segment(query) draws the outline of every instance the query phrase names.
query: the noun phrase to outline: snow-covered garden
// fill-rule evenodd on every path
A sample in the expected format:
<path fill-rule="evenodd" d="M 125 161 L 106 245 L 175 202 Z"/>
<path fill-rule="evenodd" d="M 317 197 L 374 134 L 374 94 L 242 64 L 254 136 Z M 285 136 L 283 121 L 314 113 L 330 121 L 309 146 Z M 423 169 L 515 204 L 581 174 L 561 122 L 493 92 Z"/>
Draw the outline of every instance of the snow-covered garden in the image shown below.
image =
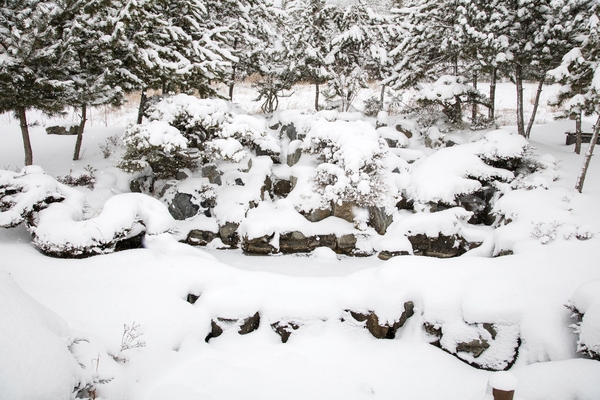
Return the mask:
<path fill-rule="evenodd" d="M 600 166 L 592 162 L 583 195 L 572 189 L 582 161 L 563 140 L 573 121 L 535 125 L 530 142 L 517 135 L 511 127 L 488 131 L 454 130 L 442 133 L 443 124 L 423 130 L 415 120 L 383 114 L 369 119 L 358 113 L 300 110 L 279 111 L 271 116 L 246 114 L 239 105 L 178 95 L 154 106 L 154 115 L 138 127 L 108 126 L 92 121 L 79 162 L 68 160 L 75 136 L 47 135 L 45 127 L 68 122 L 40 117 L 31 130 L 39 166 L 16 170 L 22 159 L 19 129 L 8 114 L 3 116 L 2 226 L 15 228 L 1 230 L 2 274 L 2 344 L 0 391 L 5 398 L 68 398 L 74 390 L 82 397 L 146 399 L 179 398 L 277 398 L 374 397 L 483 399 L 490 379 L 505 383 L 516 378 L 516 399 L 594 399 L 600 395 L 598 353 L 599 268 L 596 260 Z M 176 176 L 149 179 L 152 159 L 139 155 L 140 168 L 124 167 L 129 151 L 162 145 L 162 155 L 188 154 L 182 133 L 171 124 L 184 109 L 189 123 L 220 125 L 204 148 L 192 157 L 203 167 L 178 168 Z"/>
<path fill-rule="evenodd" d="M 297 0 L 273 4 L 270 0 L 134 1 L 10 0 L 0 6 L 0 399 L 281 399 L 438 399 L 595 400 L 600 398 L 600 207 L 600 165 L 591 156 L 600 131 L 600 3 L 596 0 L 546 0 L 539 2 L 392 0 L 370 7 L 366 1 Z"/>

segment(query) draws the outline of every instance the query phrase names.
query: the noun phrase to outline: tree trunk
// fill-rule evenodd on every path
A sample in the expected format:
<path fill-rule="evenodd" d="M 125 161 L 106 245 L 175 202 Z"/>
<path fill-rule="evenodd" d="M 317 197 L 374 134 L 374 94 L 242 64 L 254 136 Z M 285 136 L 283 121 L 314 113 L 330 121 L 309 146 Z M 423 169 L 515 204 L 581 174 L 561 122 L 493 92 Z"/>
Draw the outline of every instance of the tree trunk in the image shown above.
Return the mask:
<path fill-rule="evenodd" d="M 488 110 L 488 117 L 491 123 L 495 118 L 495 106 L 496 86 L 497 74 L 497 70 L 498 69 L 494 68 L 491 73 L 490 82 L 490 92 L 489 96 L 490 100 L 490 107 Z"/>
<path fill-rule="evenodd" d="M 524 115 L 523 86 L 522 67 L 517 64 L 515 68 L 515 79 L 517 94 L 517 111 L 516 109 L 517 117 L 517 128 L 518 134 L 525 137 Z"/>
<path fill-rule="evenodd" d="M 73 157 L 73 161 L 76 161 L 80 159 L 80 153 L 82 142 L 83 134 L 85 126 L 87 119 L 87 105 L 82 103 L 81 108 L 81 119 L 79 128 Z"/>
<path fill-rule="evenodd" d="M 581 171 L 577 179 L 575 188 L 581 193 L 583 188 L 584 180 L 593 154 L 594 148 L 598 139 L 599 134 L 600 130 L 600 118 L 599 116 L 594 127 L 594 133 L 584 159 L 584 163 Z"/>
<path fill-rule="evenodd" d="M 233 101 L 234 88 L 235 84 L 235 80 L 236 70 L 234 66 L 233 69 L 231 78 L 231 82 L 229 86 L 229 97 L 230 101 Z"/>
<path fill-rule="evenodd" d="M 28 128 L 26 115 L 26 111 L 25 107 L 21 106 L 16 109 L 17 118 L 19 119 L 21 131 L 23 139 L 25 158 L 25 166 L 33 165 L 33 153 Z"/>
<path fill-rule="evenodd" d="M 476 122 L 478 109 L 476 100 L 474 101 L 472 105 L 472 111 L 471 122 L 474 123 Z M 477 85 L 478 75 L 476 71 L 474 71 L 473 74 L 473 85 L 474 89 L 477 89 Z"/>
<path fill-rule="evenodd" d="M 537 111 L 539 104 L 539 102 L 544 83 L 544 78 L 541 78 L 541 80 L 538 84 L 538 86 L 534 102 L 534 106 L 528 124 L 527 129 L 525 133 L 525 137 L 528 138 L 530 137 L 531 130 L 534 123 Z"/>
<path fill-rule="evenodd" d="M 575 153 L 579 155 L 581 153 L 582 135 L 582 124 L 581 113 L 576 114 L 576 124 L 575 122 L 576 128 L 576 136 Z"/>
<path fill-rule="evenodd" d="M 385 92 L 386 86 L 384 85 L 383 84 L 381 89 L 380 96 L 380 102 L 379 111 L 383 111 L 384 106 Z"/>
<path fill-rule="evenodd" d="M 317 83 L 315 83 L 315 101 L 314 103 L 315 109 L 318 113 L 319 109 L 319 97 L 320 91 L 319 84 Z"/>
<path fill-rule="evenodd" d="M 147 98 L 146 93 L 147 88 L 143 88 L 141 92 L 140 104 L 139 105 L 138 111 L 137 124 L 141 124 L 143 119 L 144 110 Z"/>

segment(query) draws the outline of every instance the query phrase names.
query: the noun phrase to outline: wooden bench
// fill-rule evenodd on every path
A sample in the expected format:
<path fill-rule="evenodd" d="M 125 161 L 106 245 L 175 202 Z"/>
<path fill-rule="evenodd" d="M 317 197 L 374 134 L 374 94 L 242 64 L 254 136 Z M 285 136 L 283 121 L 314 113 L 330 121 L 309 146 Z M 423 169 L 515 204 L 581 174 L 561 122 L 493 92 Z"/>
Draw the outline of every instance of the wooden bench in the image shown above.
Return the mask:
<path fill-rule="evenodd" d="M 567 131 L 565 132 L 566 136 L 566 145 L 570 145 L 576 143 L 577 137 L 576 138 L 576 133 L 572 131 Z M 592 132 L 582 132 L 582 143 L 590 143 L 592 138 L 593 134 Z M 596 143 L 600 143 L 600 137 L 599 137 Z"/>

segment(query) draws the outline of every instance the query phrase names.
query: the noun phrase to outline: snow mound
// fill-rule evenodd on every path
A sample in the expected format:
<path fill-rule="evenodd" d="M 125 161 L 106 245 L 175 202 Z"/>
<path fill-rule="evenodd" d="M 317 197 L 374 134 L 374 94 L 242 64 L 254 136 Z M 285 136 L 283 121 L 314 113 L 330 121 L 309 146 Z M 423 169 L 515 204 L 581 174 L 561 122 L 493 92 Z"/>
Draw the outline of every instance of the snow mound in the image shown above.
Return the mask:
<path fill-rule="evenodd" d="M 521 157 L 525 150 L 527 143 L 516 136 L 504 131 L 493 131 L 477 142 L 441 149 L 424 159 L 416 162 L 411 170 L 412 183 L 407 190 L 407 195 L 414 200 L 422 203 L 435 202 L 441 202 L 452 205 L 456 203 L 456 197 L 463 194 L 468 194 L 478 191 L 483 187 L 481 182 L 487 182 L 496 180 L 505 181 L 510 181 L 514 179 L 514 175 L 511 171 L 486 164 L 485 160 L 492 160 Z"/>
<path fill-rule="evenodd" d="M 53 312 L 34 300 L 19 287 L 8 273 L 0 271 L 0 314 L 2 318 L 0 325 L 0 384 L 0 397 L 4 400 L 71 399 L 76 391 L 85 387 L 92 382 L 91 375 L 82 369 L 68 348 L 70 333 L 66 322 Z"/>
<path fill-rule="evenodd" d="M 172 230 L 175 226 L 175 221 L 164 204 L 158 200 L 146 195 L 138 193 L 127 193 L 114 196 L 107 200 L 101 213 L 97 216 L 87 220 L 78 220 L 77 211 L 67 204 L 57 203 L 39 213 L 37 224 L 29 228 L 34 237 L 33 244 L 46 254 L 65 257 L 84 256 L 112 252 L 117 241 L 126 239 L 140 234 L 144 232 L 151 235 L 158 235 Z"/>
<path fill-rule="evenodd" d="M 587 354 L 596 359 L 600 359 L 600 280 L 593 280 L 579 287 L 575 292 L 571 300 L 571 303 L 575 310 L 582 315 L 581 321 L 575 326 L 575 332 L 579 334 L 578 347 L 578 351 Z"/>

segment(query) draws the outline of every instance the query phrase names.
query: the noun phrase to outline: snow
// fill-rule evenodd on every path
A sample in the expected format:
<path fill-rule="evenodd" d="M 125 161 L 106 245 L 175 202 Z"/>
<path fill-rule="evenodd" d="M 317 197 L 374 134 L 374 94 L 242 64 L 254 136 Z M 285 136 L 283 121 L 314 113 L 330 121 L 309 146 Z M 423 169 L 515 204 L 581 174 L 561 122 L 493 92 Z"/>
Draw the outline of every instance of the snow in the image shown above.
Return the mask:
<path fill-rule="evenodd" d="M 36 301 L 23 291 L 8 273 L 0 270 L 0 315 L 2 319 L 0 327 L 0 395 L 5 400 L 33 399 L 70 399 L 73 387 L 84 387 L 91 379 L 91 374 L 82 370 L 68 348 L 70 332 L 66 322 L 52 311 Z"/>
<path fill-rule="evenodd" d="M 240 398 L 281 399 L 332 398 L 483 399 L 489 383 L 512 380 L 493 372 L 477 369 L 431 344 L 422 323 L 437 323 L 444 332 L 443 344 L 452 349 L 465 340 L 490 339 L 490 348 L 478 358 L 462 351 L 459 357 L 468 362 L 485 361 L 489 366 L 512 351 L 517 335 L 521 341 L 518 357 L 508 372 L 517 378 L 515 399 L 596 399 L 600 397 L 600 365 L 577 352 L 577 340 L 597 344 L 600 270 L 597 261 L 600 220 L 598 166 L 593 159 L 583 195 L 572 190 L 582 159 L 564 144 L 564 132 L 573 122 L 534 126 L 530 143 L 535 149 L 536 161 L 546 165 L 530 178 L 512 181 L 514 174 L 485 164 L 482 159 L 506 158 L 524 153 L 524 141 L 509 127 L 482 135 L 470 132 L 454 133 L 465 140 L 452 148 L 426 149 L 415 134 L 405 149 L 387 149 L 381 161 L 383 170 L 399 169 L 393 174 L 395 190 L 408 190 L 424 202 L 437 197 L 454 201 L 455 194 L 477 188 L 474 176 L 495 178 L 501 195 L 494 203 L 495 211 L 513 222 L 493 227 L 467 225 L 468 213 L 457 207 L 435 212 L 396 211 L 388 233 L 363 243 L 379 249 L 408 250 L 406 231 L 437 235 L 440 231 L 481 238 L 487 246 L 486 250 L 447 260 L 408 256 L 383 261 L 373 257 L 349 258 L 322 247 L 308 254 L 250 258 L 238 250 L 216 250 L 224 244 L 217 238 L 207 248 L 196 248 L 180 243 L 172 230 L 186 231 L 190 226 L 215 232 L 220 221 L 241 221 L 240 232 L 252 237 L 298 229 L 306 234 L 356 232 L 352 223 L 333 217 L 313 224 L 299 214 L 302 208 L 314 209 L 322 200 L 312 187 L 317 155 L 304 154 L 295 166 L 275 165 L 269 156 L 245 158 L 239 163 L 220 161 L 223 203 L 212 218 L 203 215 L 184 221 L 173 222 L 162 202 L 128 192 L 128 175 L 112 167 L 117 155 L 105 160 L 96 146 L 109 136 L 123 133 L 124 128 L 93 126 L 84 140 L 87 149 L 81 162 L 69 161 L 74 138 L 48 137 L 41 127 L 32 127 L 32 139 L 39 168 L 33 167 L 17 173 L 8 168 L 0 174 L 0 185 L 18 183 L 37 189 L 12 195 L 21 209 L 5 221 L 14 221 L 47 190 L 68 198 L 41 211 L 37 232 L 47 237 L 86 241 L 86 224 L 106 236 L 135 219 L 147 232 L 144 248 L 80 259 L 55 259 L 40 254 L 31 245 L 31 238 L 23 226 L 0 230 L 0 398 L 70 398 L 74 386 L 95 382 L 97 398 L 142 400 L 165 398 Z M 360 159 L 378 149 L 380 136 L 370 122 L 348 125 L 352 117 L 331 113 L 321 119 L 294 111 L 281 111 L 276 118 L 306 126 L 305 135 L 316 126 L 329 126 L 322 134 L 339 137 L 349 150 L 339 158 L 360 167 Z M 407 301 L 414 301 L 415 312 L 392 340 L 377 340 L 345 310 L 376 313 L 381 323 L 398 320 Z M 3 165 L 21 165 L 19 125 L 6 116 L 2 121 L 6 143 L 0 150 Z M 246 318 L 259 312 L 261 320 L 258 330 L 239 336 L 234 324 L 220 336 L 205 342 L 213 320 Z M 265 178 L 272 175 L 298 178 L 289 198 L 260 200 Z M 98 169 L 95 189 L 65 187 L 51 177 L 81 171 L 89 163 Z M 146 346 L 121 351 L 124 325 L 139 324 L 139 338 Z M 285 345 L 270 325 L 277 322 L 298 324 Z M 573 332 L 569 301 L 585 314 L 579 336 Z M 193 181 L 178 184 L 179 192 L 190 193 L 207 179 L 195 177 Z M 268 119 L 238 121 L 258 131 Z M 514 255 L 490 258 L 495 249 L 513 249 Z M 493 322 L 498 329 L 495 340 L 482 325 Z M 193 305 L 186 301 L 189 293 L 200 297 Z M 70 349 L 70 338 L 86 338 Z M 358 147 L 348 137 L 362 137 Z M 58 228 L 63 223 L 71 226 L 68 232 Z M 257 201 L 257 207 L 247 208 L 248 201 Z M 22 195 L 34 199 L 19 203 Z"/>
<path fill-rule="evenodd" d="M 511 391 L 515 390 L 517 385 L 518 379 L 510 372 L 501 371 L 492 374 L 489 380 L 489 383 L 493 388 L 505 391 Z"/>

